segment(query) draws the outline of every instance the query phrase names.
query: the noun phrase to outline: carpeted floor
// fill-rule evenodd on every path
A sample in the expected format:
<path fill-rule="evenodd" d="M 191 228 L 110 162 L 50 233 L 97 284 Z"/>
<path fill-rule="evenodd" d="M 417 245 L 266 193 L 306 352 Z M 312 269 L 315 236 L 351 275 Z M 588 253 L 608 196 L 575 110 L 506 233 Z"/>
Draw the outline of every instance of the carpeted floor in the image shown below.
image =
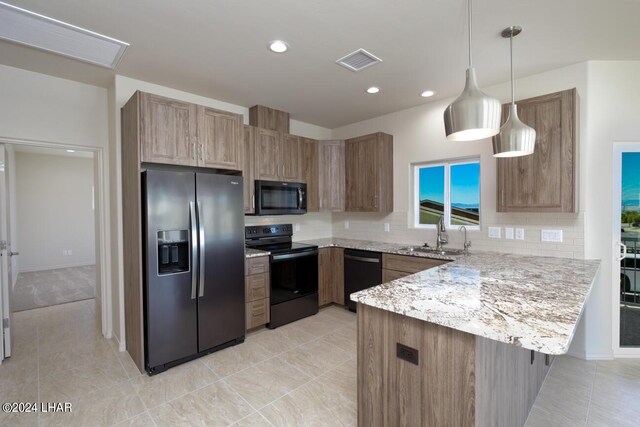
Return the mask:
<path fill-rule="evenodd" d="M 95 282 L 96 272 L 95 265 L 20 273 L 12 294 L 12 308 L 14 312 L 88 299 L 95 297 Z"/>

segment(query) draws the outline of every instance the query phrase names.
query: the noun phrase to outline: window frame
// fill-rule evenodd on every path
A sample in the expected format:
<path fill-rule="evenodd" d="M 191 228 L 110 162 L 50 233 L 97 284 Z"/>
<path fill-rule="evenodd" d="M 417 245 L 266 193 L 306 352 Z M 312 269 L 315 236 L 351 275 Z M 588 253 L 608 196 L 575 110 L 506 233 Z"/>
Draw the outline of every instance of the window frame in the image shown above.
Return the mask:
<path fill-rule="evenodd" d="M 467 158 L 451 159 L 429 162 L 412 163 L 412 167 L 413 185 L 413 227 L 417 229 L 436 229 L 437 224 L 420 224 L 420 205 L 419 201 L 420 197 L 420 186 L 419 177 L 421 168 L 430 167 L 444 167 L 444 208 L 445 228 L 449 230 L 457 229 L 463 225 L 451 225 L 451 207 L 450 192 L 451 188 L 450 175 L 451 166 L 454 166 L 477 163 L 479 168 L 478 186 L 479 214 L 479 225 L 464 225 L 467 230 L 480 231 L 482 226 L 481 201 L 481 173 L 482 169 L 480 156 Z"/>

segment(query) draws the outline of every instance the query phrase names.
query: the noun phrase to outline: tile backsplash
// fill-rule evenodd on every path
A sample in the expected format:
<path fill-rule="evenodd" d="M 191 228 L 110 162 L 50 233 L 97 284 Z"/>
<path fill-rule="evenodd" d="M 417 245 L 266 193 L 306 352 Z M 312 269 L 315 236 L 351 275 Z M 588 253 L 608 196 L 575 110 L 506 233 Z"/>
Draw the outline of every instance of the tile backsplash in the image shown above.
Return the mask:
<path fill-rule="evenodd" d="M 263 216 L 245 216 L 245 225 L 278 224 L 299 224 L 299 231 L 294 231 L 294 240 L 301 240 L 322 238 L 331 237 L 332 227 L 332 220 L 330 212 L 326 212 L 314 213 L 316 212 L 302 215 Z"/>
<path fill-rule="evenodd" d="M 468 231 L 467 237 L 472 243 L 471 250 L 494 251 L 527 255 L 548 256 L 583 259 L 584 255 L 584 214 L 550 213 L 494 213 L 482 215 L 482 229 L 478 231 Z M 436 239 L 436 230 L 409 228 L 409 216 L 407 212 L 394 212 L 390 214 L 348 213 L 333 213 L 332 218 L 332 237 L 402 243 L 412 245 L 427 243 L 434 247 Z M 563 230 L 563 242 L 558 243 L 541 242 L 541 229 Z M 464 234 L 457 230 L 449 230 L 447 233 L 449 237 L 448 247 L 463 248 Z M 525 229 L 525 240 L 505 240 L 505 227 Z M 488 237 L 488 227 L 501 227 L 501 238 L 497 239 Z M 389 232 L 384 231 L 385 223 L 389 223 Z M 345 221 L 349 222 L 349 228 L 345 229 Z"/>

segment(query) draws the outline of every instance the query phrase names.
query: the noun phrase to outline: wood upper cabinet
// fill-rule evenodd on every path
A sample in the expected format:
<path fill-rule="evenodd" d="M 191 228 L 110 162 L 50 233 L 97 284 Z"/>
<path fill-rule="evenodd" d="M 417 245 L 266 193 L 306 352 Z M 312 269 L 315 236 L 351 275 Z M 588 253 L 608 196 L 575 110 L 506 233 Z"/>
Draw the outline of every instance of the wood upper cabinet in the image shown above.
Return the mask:
<path fill-rule="evenodd" d="M 142 92 L 138 92 L 133 96 L 139 96 L 140 120 L 140 128 L 141 162 L 148 162 L 192 166 L 196 166 L 198 161 L 196 144 L 197 124 L 197 105 Z"/>
<path fill-rule="evenodd" d="M 289 134 L 290 117 L 289 113 L 260 105 L 256 105 L 249 109 L 249 125 L 277 131 L 283 134 Z"/>
<path fill-rule="evenodd" d="M 280 176 L 281 166 L 279 160 L 280 143 L 281 137 L 279 132 L 260 128 L 255 128 L 255 145 L 256 179 L 275 180 L 279 180 Z"/>
<path fill-rule="evenodd" d="M 300 181 L 300 137 L 287 134 L 283 135 L 276 131 L 260 128 L 256 128 L 256 145 L 255 158 L 256 166 L 256 179 L 287 181 L 291 181 L 295 182 Z"/>
<path fill-rule="evenodd" d="M 335 140 L 331 141 L 320 141 L 318 144 L 318 180 L 319 204 L 319 210 L 324 211 L 328 211 L 341 212 L 345 210 L 345 142 L 341 140 Z"/>
<path fill-rule="evenodd" d="M 199 166 L 205 167 L 241 170 L 243 166 L 243 154 L 244 150 L 242 134 L 243 130 L 243 119 L 242 115 L 215 109 L 208 107 L 198 106 L 198 142 L 200 146 Z"/>
<path fill-rule="evenodd" d="M 285 181 L 300 181 L 300 137 L 288 134 L 283 134 L 281 142 L 279 155 L 282 169 L 281 175 L 281 179 Z"/>
<path fill-rule="evenodd" d="M 575 89 L 563 91 L 517 102 L 519 118 L 537 131 L 534 155 L 520 157 L 497 159 L 497 212 L 577 212 L 576 191 L 576 123 L 577 95 Z M 503 123 L 507 117 L 508 105 L 503 105 Z"/>
<path fill-rule="evenodd" d="M 243 116 L 241 115 L 142 92 L 135 92 L 140 99 L 140 145 L 142 162 L 238 170 L 242 169 L 244 148 L 242 142 L 242 130 Z"/>
<path fill-rule="evenodd" d="M 319 144 L 317 140 L 300 137 L 300 175 L 301 181 L 307 183 L 307 212 L 317 212 L 319 209 L 319 186 L 318 179 L 319 175 L 318 162 L 318 146 Z"/>
<path fill-rule="evenodd" d="M 245 124 L 243 129 L 244 149 L 244 165 L 242 169 L 243 171 L 244 185 L 244 212 L 250 214 L 255 212 L 255 164 L 254 160 L 255 152 L 255 133 L 256 128 Z"/>
<path fill-rule="evenodd" d="M 371 212 L 393 212 L 393 136 L 379 132 L 372 134 L 345 140 L 346 200 L 346 211 Z"/>

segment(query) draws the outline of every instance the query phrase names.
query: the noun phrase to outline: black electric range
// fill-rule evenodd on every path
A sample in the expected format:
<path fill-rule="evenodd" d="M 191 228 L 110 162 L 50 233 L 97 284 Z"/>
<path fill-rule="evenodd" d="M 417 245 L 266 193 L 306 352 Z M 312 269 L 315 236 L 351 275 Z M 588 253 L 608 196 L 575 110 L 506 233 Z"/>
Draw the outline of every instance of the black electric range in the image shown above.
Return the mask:
<path fill-rule="evenodd" d="M 245 227 L 245 243 L 246 247 L 270 252 L 270 321 L 266 326 L 272 329 L 314 314 L 318 313 L 318 246 L 292 242 L 293 229 L 292 224 L 279 224 L 275 225 L 249 226 Z"/>

